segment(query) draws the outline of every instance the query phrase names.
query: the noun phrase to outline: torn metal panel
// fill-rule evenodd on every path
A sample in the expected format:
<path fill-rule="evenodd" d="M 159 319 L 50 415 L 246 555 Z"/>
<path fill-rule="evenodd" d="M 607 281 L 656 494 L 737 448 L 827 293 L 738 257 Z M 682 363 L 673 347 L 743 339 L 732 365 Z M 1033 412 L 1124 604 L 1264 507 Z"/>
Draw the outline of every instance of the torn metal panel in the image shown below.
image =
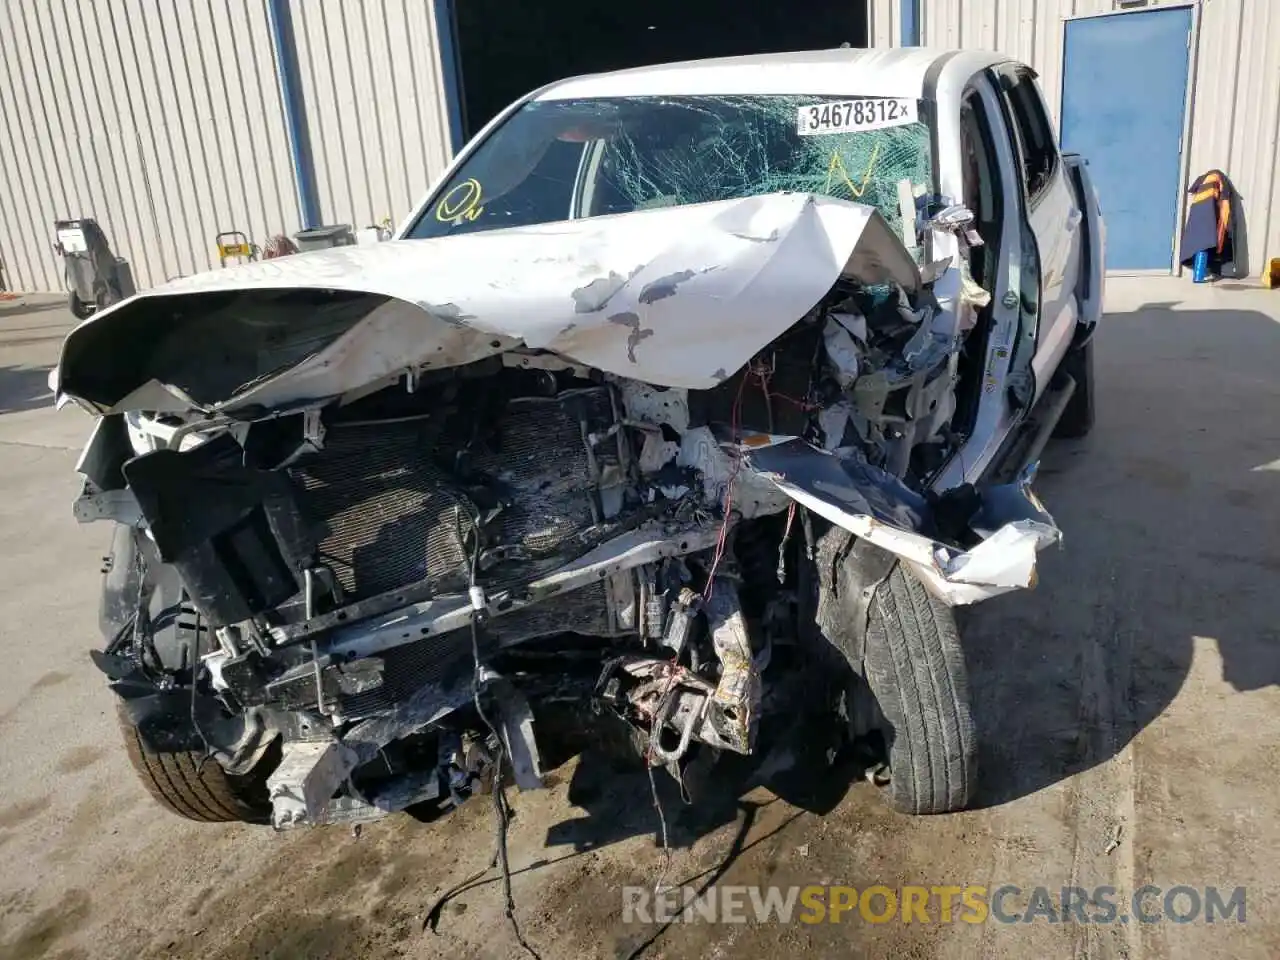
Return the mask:
<path fill-rule="evenodd" d="M 934 521 L 931 503 L 892 475 L 873 466 L 854 453 L 836 455 L 815 448 L 797 439 L 792 439 L 744 451 L 747 467 L 767 478 L 790 497 L 835 524 L 902 558 L 931 591 L 950 604 L 967 604 L 1035 584 L 1036 553 L 1060 538 L 1060 531 L 1030 490 L 1030 473 L 1017 483 L 979 491 L 979 510 L 970 521 L 972 531 L 985 539 L 969 551 L 936 539 L 930 534 Z"/>
<path fill-rule="evenodd" d="M 690 416 L 688 402 L 688 391 L 681 389 L 666 389 L 626 378 L 613 378 L 620 393 L 624 409 L 629 419 L 654 426 L 668 425 L 678 433 L 683 433 L 689 429 Z"/>
<path fill-rule="evenodd" d="M 853 454 L 838 456 L 819 451 L 798 438 L 779 438 L 780 442 L 744 450 L 746 465 L 780 486 L 785 483 L 837 504 L 842 512 L 864 515 L 883 523 L 909 529 L 918 529 L 923 526 L 927 507 L 925 498 L 911 489 L 903 481 Z"/>
<path fill-rule="evenodd" d="M 534 731 L 534 718 L 527 699 L 504 677 L 485 677 L 484 688 L 492 700 L 495 725 L 511 765 L 516 786 L 522 790 L 540 789 L 544 784 L 540 758 Z"/>
<path fill-rule="evenodd" d="M 861 358 L 866 348 L 858 344 L 865 344 L 867 337 L 866 319 L 856 314 L 833 314 L 828 316 L 824 329 L 824 345 L 828 360 L 836 369 L 837 380 L 843 389 L 850 389 L 858 378 Z"/>
<path fill-rule="evenodd" d="M 646 432 L 640 453 L 637 459 L 637 464 L 642 474 L 652 474 L 658 472 L 662 467 L 676 459 L 681 449 L 680 445 L 672 441 L 664 440 L 661 431 Z"/>
<path fill-rule="evenodd" d="M 136 498 L 128 489 L 103 491 L 98 493 L 83 492 L 73 504 L 73 514 L 77 522 L 84 524 L 104 520 L 111 520 L 127 526 L 140 526 L 143 522 L 142 514 Z"/>
<path fill-rule="evenodd" d="M 91 484 L 94 491 L 107 491 L 120 489 L 125 486 L 122 470 L 124 463 L 134 455 L 128 424 L 123 416 L 113 416 L 96 419 L 91 434 L 76 463 L 76 472 L 82 476 Z"/>
<path fill-rule="evenodd" d="M 751 752 L 759 716 L 762 688 L 760 670 L 753 655 L 747 623 L 739 603 L 737 587 L 730 579 L 721 577 L 713 580 L 705 605 L 713 647 L 721 665 L 721 674 L 708 708 L 707 721 L 731 749 L 744 754 Z"/>
<path fill-rule="evenodd" d="M 329 809 L 333 796 L 358 767 L 374 760 L 386 745 L 427 727 L 470 701 L 472 696 L 470 680 L 460 678 L 449 684 L 428 684 L 386 714 L 357 724 L 339 739 L 319 740 L 286 740 L 281 762 L 266 782 L 272 805 L 272 824 L 278 829 L 300 823 L 318 824 L 335 819 L 360 819 L 379 815 L 362 808 L 371 805 L 383 812 L 400 807 L 388 807 L 386 799 L 376 804 L 357 804 L 350 809 L 344 808 L 331 819 Z M 395 797 L 405 805 L 434 794 L 426 783 L 418 783 L 408 790 L 402 784 Z"/>
<path fill-rule="evenodd" d="M 722 447 L 710 427 L 698 427 L 683 434 L 676 463 L 695 471 L 700 478 L 705 500 L 712 504 L 729 503 L 738 514 L 747 519 L 779 511 L 785 507 L 787 501 L 772 485 L 749 473 L 742 472 Z M 726 489 L 731 489 L 731 495 L 726 499 Z"/>
<path fill-rule="evenodd" d="M 330 249 L 175 280 L 94 315 L 67 336 L 59 366 L 59 390 L 107 412 L 129 409 L 270 408 L 305 400 L 337 397 L 415 368 L 427 369 L 460 365 L 521 347 L 550 351 L 592 368 L 656 385 L 694 389 L 711 388 L 806 314 L 842 274 L 918 291 L 921 280 L 914 262 L 874 208 L 807 194 L 769 195 L 443 238 Z M 319 332 L 300 306 L 293 320 L 276 310 L 272 360 L 245 355 L 242 374 L 222 368 L 216 374 L 228 388 L 199 383 L 199 370 L 186 391 L 169 384 L 163 358 L 180 353 L 165 344 L 215 309 L 224 323 L 206 336 L 243 337 L 244 318 L 261 312 L 282 291 L 344 292 Z M 101 349 L 125 336 L 131 347 L 116 371 L 103 371 Z M 263 363 L 285 363 L 284 369 L 264 370 Z M 289 347 L 290 338 L 304 339 L 306 346 Z M 478 269 L 481 264 L 501 264 L 501 270 Z"/>
<path fill-rule="evenodd" d="M 983 488 L 980 509 L 971 522 L 972 528 L 982 536 L 989 536 L 1003 526 L 1022 521 L 1031 521 L 1047 527 L 1055 525 L 1052 517 L 1031 488 L 1038 471 L 1038 463 L 1033 463 L 1024 469 L 1014 482 Z"/>
<path fill-rule="evenodd" d="M 389 713 L 362 721 L 344 735 L 342 739 L 345 747 L 353 752 L 358 764 L 371 762 L 386 744 L 402 738 L 435 722 L 470 701 L 472 694 L 472 678 L 459 676 L 448 682 L 427 684 L 407 699 L 398 703 Z"/>

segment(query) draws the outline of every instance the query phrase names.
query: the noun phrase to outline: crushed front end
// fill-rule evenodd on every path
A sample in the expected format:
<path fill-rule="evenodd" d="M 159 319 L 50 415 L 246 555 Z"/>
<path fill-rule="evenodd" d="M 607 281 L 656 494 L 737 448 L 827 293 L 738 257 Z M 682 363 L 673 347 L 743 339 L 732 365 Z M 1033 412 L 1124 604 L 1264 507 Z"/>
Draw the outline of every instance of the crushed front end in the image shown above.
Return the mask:
<path fill-rule="evenodd" d="M 77 396 L 104 411 L 79 467 L 87 482 L 76 514 L 118 523 L 104 594 L 105 651 L 95 654 L 140 738 L 153 749 L 206 752 L 230 774 L 265 777 L 275 826 L 373 817 L 424 801 L 457 802 L 506 768 L 521 788 L 539 786 L 544 768 L 611 724 L 626 733 L 646 762 L 680 776 L 694 751 L 749 753 L 787 675 L 814 667 L 810 644 L 830 579 L 820 570 L 823 538 L 840 530 L 907 564 L 947 602 L 967 602 L 1030 584 L 1035 552 L 1058 533 L 1025 487 L 932 491 L 929 483 L 964 443 L 954 418 L 965 320 L 941 305 L 928 284 L 854 272 L 847 249 L 803 309 L 753 344 L 744 363 L 698 361 L 715 372 L 702 387 L 692 374 L 626 376 L 632 370 L 688 367 L 687 349 L 711 353 L 711 344 L 655 333 L 648 308 L 696 310 L 701 302 L 678 291 L 699 269 L 663 273 L 626 300 L 627 276 L 576 289 L 561 345 L 481 331 L 484 346 L 397 372 L 279 403 L 247 402 L 279 382 L 280 356 L 321 379 L 399 334 L 346 341 L 341 355 L 267 336 L 253 348 L 254 377 L 233 373 L 232 403 L 210 404 L 204 374 L 148 380 L 142 363 L 132 383 L 86 385 Z M 371 325 L 385 299 L 367 300 L 349 323 L 350 299 L 316 307 L 345 331 Z M 441 343 L 474 334 L 467 311 L 451 304 Z M 729 232 L 744 245 L 778 242 L 758 226 Z M 570 716 L 571 735 L 543 736 Z M 590 336 L 575 326 L 600 316 Z"/>

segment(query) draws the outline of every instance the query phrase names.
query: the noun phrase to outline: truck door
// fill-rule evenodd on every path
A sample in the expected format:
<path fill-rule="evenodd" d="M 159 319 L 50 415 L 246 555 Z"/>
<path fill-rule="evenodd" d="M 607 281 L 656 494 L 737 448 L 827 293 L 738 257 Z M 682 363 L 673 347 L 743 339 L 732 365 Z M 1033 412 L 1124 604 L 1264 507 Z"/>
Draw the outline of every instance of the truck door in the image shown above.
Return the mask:
<path fill-rule="evenodd" d="M 1034 241 L 1040 274 L 1039 318 L 1034 331 L 1034 343 L 1019 343 L 1019 351 L 1030 347 L 1034 352 L 1031 362 L 1035 397 L 1040 395 L 1070 345 L 1076 326 L 1075 276 L 1080 264 L 1080 231 L 1082 216 L 1055 140 L 1044 102 L 1036 83 L 1034 71 L 1024 65 L 1008 64 L 996 70 L 1011 147 L 1019 159 L 1022 176 L 1021 201 L 1026 224 Z"/>
<path fill-rule="evenodd" d="M 957 399 L 955 427 L 968 436 L 964 455 L 949 462 L 934 482 L 934 489 L 942 490 L 981 478 L 1011 431 L 1031 406 L 1035 383 L 1031 368 L 1041 311 L 1041 281 L 1038 249 L 1029 223 L 1018 143 L 996 72 L 985 69 L 971 77 L 963 92 L 954 141 L 948 135 L 940 140 L 941 183 L 946 196 L 961 199 L 974 213 L 983 245 L 970 251 L 968 265 L 975 279 L 991 296 L 975 335 L 969 338 L 961 361 L 966 388 Z M 934 255 L 955 254 L 954 241 L 947 235 L 935 238 Z M 939 117 L 940 127 L 949 118 Z"/>

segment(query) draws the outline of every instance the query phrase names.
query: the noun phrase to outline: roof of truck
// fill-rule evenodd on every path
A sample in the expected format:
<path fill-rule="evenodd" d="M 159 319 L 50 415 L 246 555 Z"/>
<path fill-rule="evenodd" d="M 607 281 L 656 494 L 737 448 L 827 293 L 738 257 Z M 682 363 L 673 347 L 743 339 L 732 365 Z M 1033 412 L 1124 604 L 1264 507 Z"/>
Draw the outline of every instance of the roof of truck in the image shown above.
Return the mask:
<path fill-rule="evenodd" d="M 534 99 L 551 100 L 612 96 L 770 94 L 858 95 L 920 98 L 924 95 L 927 74 L 936 68 L 939 77 L 945 73 L 949 79 L 962 79 L 1009 58 L 983 51 L 955 51 L 913 47 L 873 50 L 842 48 L 678 62 L 577 77 L 560 81 L 538 92 Z"/>

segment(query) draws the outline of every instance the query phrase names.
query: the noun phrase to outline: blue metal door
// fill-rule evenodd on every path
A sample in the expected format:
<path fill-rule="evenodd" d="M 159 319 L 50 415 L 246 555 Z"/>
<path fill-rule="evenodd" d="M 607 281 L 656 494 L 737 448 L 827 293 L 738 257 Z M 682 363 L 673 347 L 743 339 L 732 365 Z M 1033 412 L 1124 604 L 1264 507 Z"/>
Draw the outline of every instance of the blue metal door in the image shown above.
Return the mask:
<path fill-rule="evenodd" d="M 1081 153 L 1090 162 L 1089 170 L 1098 192 L 1106 225 L 1107 267 L 1113 270 L 1172 269 L 1174 239 L 1182 189 L 1180 152 L 1184 118 L 1192 12 L 1188 6 L 1102 16 L 1068 21 L 1065 28 L 1062 112 L 1062 141 L 1065 150 Z"/>

